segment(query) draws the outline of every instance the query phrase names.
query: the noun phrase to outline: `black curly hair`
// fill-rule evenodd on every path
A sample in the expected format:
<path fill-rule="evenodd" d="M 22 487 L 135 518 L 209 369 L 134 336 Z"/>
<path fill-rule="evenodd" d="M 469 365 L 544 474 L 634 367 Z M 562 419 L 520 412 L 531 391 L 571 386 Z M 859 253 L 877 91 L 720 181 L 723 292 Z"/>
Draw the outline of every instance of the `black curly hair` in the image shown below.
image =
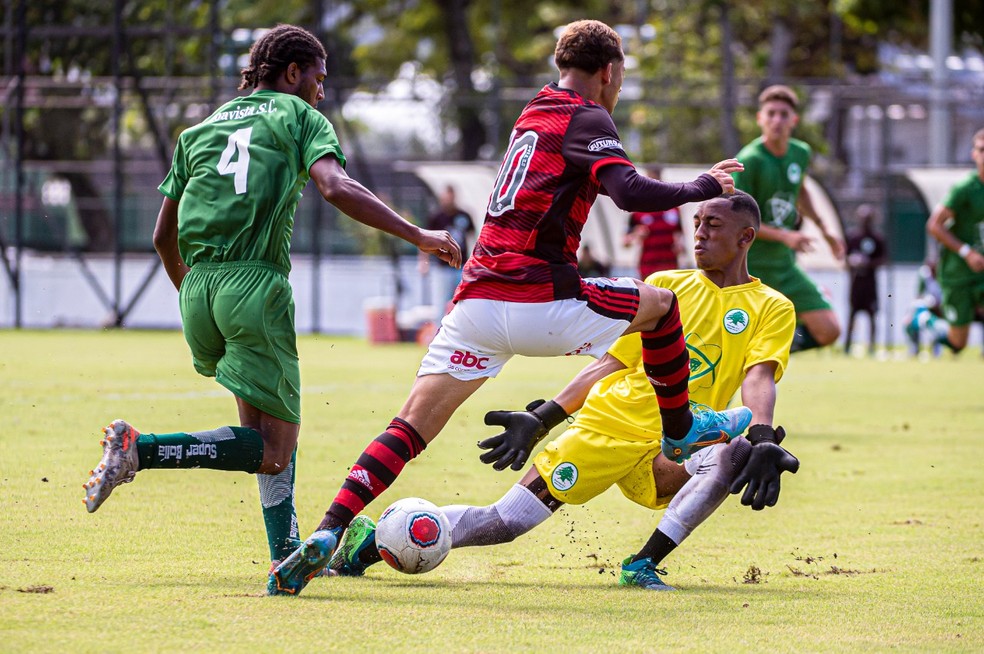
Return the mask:
<path fill-rule="evenodd" d="M 249 65 L 241 70 L 242 79 L 238 89 L 254 88 L 261 83 L 273 83 L 291 63 L 297 63 L 302 69 L 327 58 L 326 52 L 321 42 L 309 31 L 293 25 L 281 24 L 270 30 L 256 41 L 250 49 Z"/>
<path fill-rule="evenodd" d="M 722 193 L 717 199 L 726 199 L 729 203 L 729 208 L 736 213 L 745 215 L 749 221 L 751 226 L 758 230 L 761 224 L 760 209 L 754 197 L 747 193 L 736 188 L 733 193 Z"/>

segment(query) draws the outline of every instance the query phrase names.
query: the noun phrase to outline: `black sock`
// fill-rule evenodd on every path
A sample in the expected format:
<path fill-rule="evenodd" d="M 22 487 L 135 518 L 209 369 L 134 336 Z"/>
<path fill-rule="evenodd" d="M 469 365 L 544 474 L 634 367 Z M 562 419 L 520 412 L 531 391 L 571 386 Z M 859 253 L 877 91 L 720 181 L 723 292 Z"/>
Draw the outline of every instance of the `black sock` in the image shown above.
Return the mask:
<path fill-rule="evenodd" d="M 635 562 L 644 558 L 651 558 L 654 564 L 658 564 L 678 546 L 675 542 L 658 529 L 657 529 L 639 552 L 633 557 L 632 562 Z"/>
<path fill-rule="evenodd" d="M 382 558 L 374 542 L 360 552 L 358 556 L 360 562 L 366 566 L 374 564 L 382 560 Z"/>

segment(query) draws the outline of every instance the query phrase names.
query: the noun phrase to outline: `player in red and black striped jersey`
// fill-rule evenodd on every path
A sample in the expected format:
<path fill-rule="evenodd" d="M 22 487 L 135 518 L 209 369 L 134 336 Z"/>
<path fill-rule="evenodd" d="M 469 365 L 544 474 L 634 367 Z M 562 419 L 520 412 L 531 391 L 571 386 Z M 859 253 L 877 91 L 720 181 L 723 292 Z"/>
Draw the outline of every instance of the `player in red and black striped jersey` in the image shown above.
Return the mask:
<path fill-rule="evenodd" d="M 678 259 L 682 249 L 681 242 L 683 235 L 680 211 L 676 208 L 664 211 L 630 212 L 627 231 L 623 238 L 623 246 L 628 247 L 639 244 L 638 278 L 645 280 L 654 272 L 676 269 L 680 267 Z M 646 174 L 653 179 L 661 179 L 662 169 L 657 165 L 651 165 L 646 167 Z"/>
<path fill-rule="evenodd" d="M 591 284 L 580 279 L 576 267 L 581 231 L 598 193 L 608 193 L 622 208 L 657 211 L 673 208 L 683 203 L 720 195 L 722 181 L 707 173 L 690 184 L 664 184 L 638 175 L 622 146 L 609 108 L 573 90 L 551 82 L 525 108 L 516 123 L 490 199 L 486 219 L 471 259 L 466 263 L 454 300 L 478 298 L 520 302 L 545 302 L 583 296 Z"/>
<path fill-rule="evenodd" d="M 444 319 L 419 368 L 410 396 L 385 432 L 370 444 L 352 467 L 318 531 L 273 574 L 291 576 L 298 565 L 312 571 L 311 561 L 324 557 L 322 543 L 331 543 L 363 508 L 388 488 L 406 465 L 434 439 L 462 403 L 513 356 L 601 355 L 624 333 L 642 333 L 644 367 L 653 385 L 660 411 L 666 455 L 680 463 L 699 448 L 730 440 L 746 428 L 752 412 L 743 407 L 731 411 L 691 413 L 688 399 L 689 363 L 676 298 L 672 291 L 627 278 L 580 278 L 576 258 L 582 228 L 598 193 L 607 193 L 620 208 L 629 211 L 655 211 L 712 198 L 734 189 L 730 173 L 743 169 L 735 159 L 723 161 L 691 183 L 669 184 L 640 176 L 624 151 L 612 117 L 624 76 L 624 56 L 618 34 L 604 23 L 587 20 L 568 24 L 558 42 L 554 57 L 561 77 L 541 90 L 518 117 L 489 202 L 485 223 L 454 298 L 455 306 Z M 535 443 L 522 442 L 526 433 L 508 429 L 493 439 L 482 461 L 520 470 Z M 529 412 L 540 437 L 568 416 L 568 409 L 552 401 Z M 487 424 L 501 424 L 487 416 Z"/>
<path fill-rule="evenodd" d="M 639 242 L 638 272 L 641 280 L 656 272 L 680 268 L 678 257 L 683 230 L 681 224 L 679 210 L 674 208 L 666 211 L 644 212 L 632 212 L 629 217 L 627 230 L 623 242 L 627 247 Z"/>

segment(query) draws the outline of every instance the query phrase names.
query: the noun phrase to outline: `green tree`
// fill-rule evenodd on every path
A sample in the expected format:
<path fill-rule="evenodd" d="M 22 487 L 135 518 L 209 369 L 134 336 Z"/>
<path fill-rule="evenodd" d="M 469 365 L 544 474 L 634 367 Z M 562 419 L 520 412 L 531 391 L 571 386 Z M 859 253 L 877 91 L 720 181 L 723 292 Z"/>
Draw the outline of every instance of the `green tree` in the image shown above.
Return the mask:
<path fill-rule="evenodd" d="M 669 162 L 712 161 L 727 155 L 756 132 L 750 110 L 759 87 L 777 79 L 833 79 L 877 70 L 876 45 L 885 41 L 926 47 L 929 1 L 829 0 L 817 3 L 794 0 L 698 0 L 688 3 L 659 0 L 358 0 L 226 0 L 220 3 L 191 0 L 13 0 L 7 6 L 11 16 L 23 8 L 28 37 L 23 50 L 33 96 L 25 116 L 25 158 L 54 161 L 106 159 L 120 133 L 126 147 L 153 151 L 159 160 L 166 160 L 177 133 L 234 90 L 238 77 L 237 58 L 245 54 L 252 37 L 234 40 L 235 30 L 268 27 L 276 21 L 306 25 L 321 35 L 329 52 L 328 98 L 334 111 L 356 87 L 372 90 L 392 79 L 402 63 L 415 61 L 420 71 L 443 84 L 448 94 L 442 118 L 462 160 L 501 151 L 513 118 L 541 83 L 557 76 L 551 62 L 557 26 L 589 15 L 619 27 L 632 65 L 626 86 L 643 101 L 622 100 L 616 112 L 633 157 Z M 958 44 L 981 47 L 984 42 L 984 0 L 954 0 L 954 29 Z M 93 202 L 82 207 L 82 218 L 93 242 L 109 243 L 106 203 Z M 62 170 L 78 196 L 98 199 L 100 184 L 73 168 Z M 0 62 L 8 77 L 17 73 L 16 34 L 8 34 L 8 47 L 0 50 Z M 124 105 L 115 133 L 113 75 L 125 76 Z M 821 152 L 825 146 L 819 127 L 806 125 L 798 132 Z M 121 9 L 122 40 L 113 31 L 117 7 Z M 0 106 L 6 120 L 15 103 Z M 353 126 L 351 140 L 357 142 L 358 126 Z"/>
<path fill-rule="evenodd" d="M 476 159 L 483 145 L 495 137 L 488 133 L 488 126 L 501 120 L 511 122 L 511 117 L 492 114 L 500 109 L 494 104 L 496 87 L 533 84 L 544 76 L 553 74 L 550 61 L 556 39 L 554 31 L 557 26 L 590 15 L 602 17 L 610 23 L 616 23 L 629 16 L 638 3 L 630 0 L 576 0 L 572 2 L 501 0 L 493 2 L 475 2 L 471 0 L 366 0 L 352 4 L 340 29 L 362 31 L 363 37 L 353 53 L 362 79 L 390 80 L 404 62 L 418 61 L 422 73 L 442 82 L 448 90 L 450 110 L 444 119 L 458 132 L 458 158 Z M 481 87 L 475 83 L 476 78 L 483 80 Z M 497 149 L 505 135 L 500 134 Z"/>
<path fill-rule="evenodd" d="M 110 159 L 118 137 L 125 160 L 139 149 L 150 151 L 166 169 L 175 135 L 201 118 L 210 106 L 214 106 L 223 87 L 234 88 L 238 78 L 238 66 L 222 72 L 218 67 L 223 55 L 232 62 L 247 50 L 249 43 L 236 43 L 228 36 L 235 27 L 269 27 L 268 16 L 277 15 L 284 21 L 312 23 L 312 2 L 258 0 L 254 2 L 231 0 L 220 7 L 217 3 L 168 0 L 114 1 L 110 0 L 41 0 L 8 3 L 14 28 L 0 54 L 3 71 L 16 76 L 20 60 L 26 73 L 23 158 L 50 162 L 45 169 L 69 181 L 91 249 L 108 249 L 113 243 L 110 185 L 74 163 Z M 9 121 L 16 105 L 13 96 L 0 109 Z M 234 79 L 222 84 L 223 72 Z M 15 153 L 8 143 L 7 155 Z M 117 75 L 123 83 L 116 87 Z"/>

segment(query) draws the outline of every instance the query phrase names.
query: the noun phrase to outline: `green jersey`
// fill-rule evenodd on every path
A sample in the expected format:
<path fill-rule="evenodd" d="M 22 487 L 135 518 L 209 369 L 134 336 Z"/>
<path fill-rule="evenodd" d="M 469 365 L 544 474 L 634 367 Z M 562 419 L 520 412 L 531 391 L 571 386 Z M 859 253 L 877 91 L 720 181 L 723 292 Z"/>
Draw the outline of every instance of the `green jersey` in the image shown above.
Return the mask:
<path fill-rule="evenodd" d="M 810 146 L 804 142 L 796 139 L 790 139 L 787 151 L 781 158 L 767 150 L 761 136 L 744 147 L 736 157 L 745 167 L 744 171 L 732 174 L 737 188 L 752 195 L 760 207 L 762 223 L 771 227 L 783 229 L 794 229 L 798 221 L 797 201 L 811 156 Z M 749 250 L 748 261 L 750 271 L 754 276 L 756 268 L 786 268 L 795 264 L 795 252 L 781 242 L 756 239 Z"/>
<path fill-rule="evenodd" d="M 184 131 L 178 139 L 171 170 L 159 188 L 164 195 L 178 202 L 178 247 L 183 261 L 190 266 L 200 262 L 264 261 L 290 271 L 289 251 L 296 206 L 309 179 L 309 167 L 319 159 L 329 154 L 345 164 L 334 129 L 325 116 L 296 96 L 264 89 L 227 102 L 203 122 Z"/>
<path fill-rule="evenodd" d="M 943 205 L 953 212 L 954 218 L 949 228 L 952 234 L 961 241 L 968 244 L 979 253 L 984 253 L 984 183 L 975 171 L 952 187 L 943 201 Z M 962 257 L 946 248 L 941 248 L 939 272 L 940 283 L 951 284 L 984 276 L 973 272 Z"/>

